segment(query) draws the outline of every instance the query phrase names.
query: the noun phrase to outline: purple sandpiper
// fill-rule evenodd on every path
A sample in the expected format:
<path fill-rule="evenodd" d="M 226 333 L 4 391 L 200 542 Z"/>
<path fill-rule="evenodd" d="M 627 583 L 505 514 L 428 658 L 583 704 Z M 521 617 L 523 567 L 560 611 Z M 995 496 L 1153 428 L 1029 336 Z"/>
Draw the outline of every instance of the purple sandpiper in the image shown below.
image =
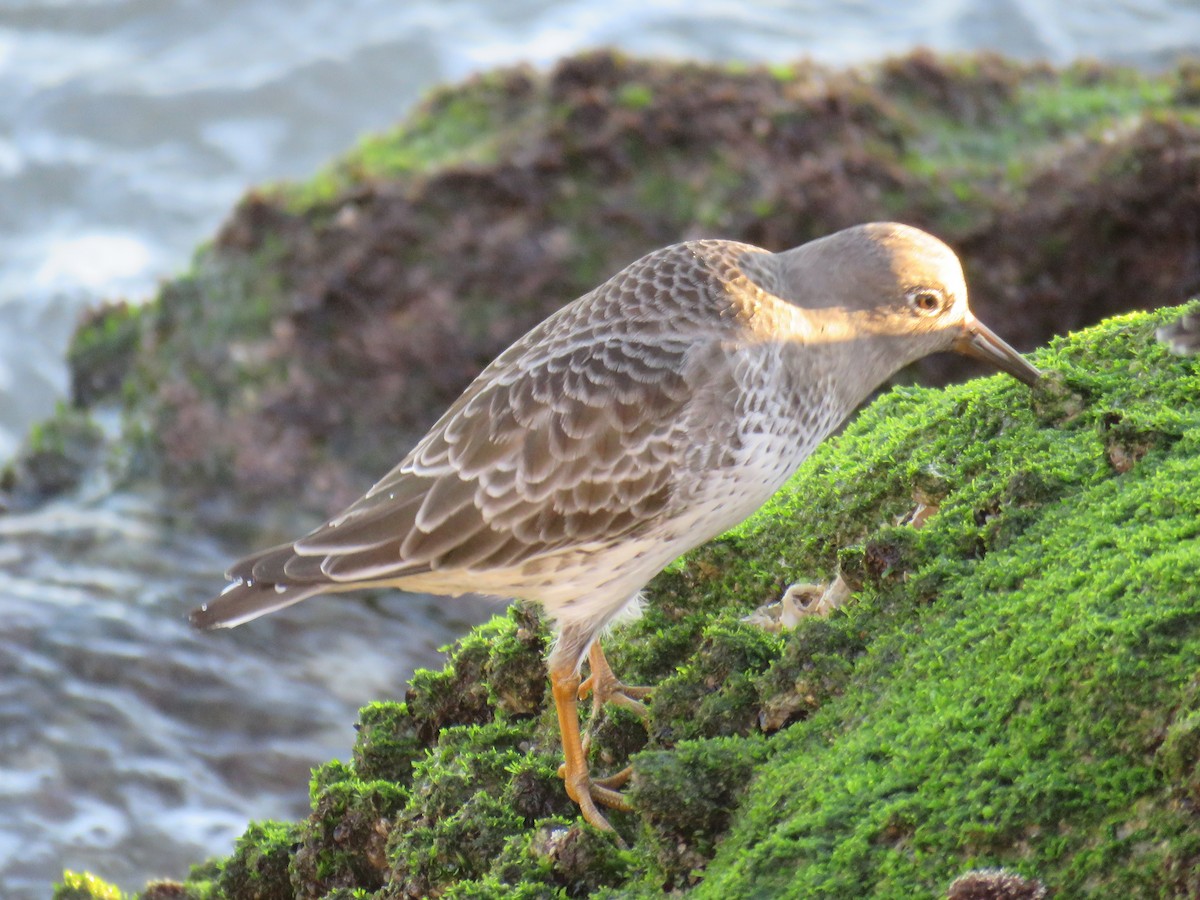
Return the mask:
<path fill-rule="evenodd" d="M 591 825 L 612 830 L 598 805 L 629 809 L 620 788 L 629 770 L 607 779 L 591 777 L 578 719 L 577 701 L 591 691 L 595 710 L 610 701 L 643 713 L 647 689 L 622 685 L 605 661 L 598 637 L 667 563 L 746 519 L 778 489 L 820 442 L 897 370 L 931 353 L 951 350 L 982 359 L 1032 386 L 1040 372 L 976 319 L 968 307 L 963 271 L 952 249 L 917 228 L 891 222 L 855 226 L 781 253 L 726 240 L 698 240 L 670 246 L 643 257 L 539 324 L 492 362 L 394 469 L 347 509 L 299 540 L 253 554 L 231 566 L 227 590 L 191 615 L 197 628 L 232 627 L 317 594 L 380 586 L 445 595 L 477 593 L 537 602 L 556 624 L 557 637 L 547 663 L 564 747 L 566 790 Z M 589 659 L 590 678 L 580 682 L 583 659 Z"/>

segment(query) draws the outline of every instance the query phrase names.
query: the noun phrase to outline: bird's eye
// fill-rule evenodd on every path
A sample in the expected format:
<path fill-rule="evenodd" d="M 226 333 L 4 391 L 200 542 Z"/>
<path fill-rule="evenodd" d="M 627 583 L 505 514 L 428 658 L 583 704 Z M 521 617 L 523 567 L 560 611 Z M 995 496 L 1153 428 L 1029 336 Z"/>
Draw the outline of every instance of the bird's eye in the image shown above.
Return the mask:
<path fill-rule="evenodd" d="M 942 297 L 938 292 L 931 290 L 923 289 L 910 292 L 908 295 L 909 304 L 915 309 L 924 313 L 932 313 L 938 311 L 942 306 Z"/>

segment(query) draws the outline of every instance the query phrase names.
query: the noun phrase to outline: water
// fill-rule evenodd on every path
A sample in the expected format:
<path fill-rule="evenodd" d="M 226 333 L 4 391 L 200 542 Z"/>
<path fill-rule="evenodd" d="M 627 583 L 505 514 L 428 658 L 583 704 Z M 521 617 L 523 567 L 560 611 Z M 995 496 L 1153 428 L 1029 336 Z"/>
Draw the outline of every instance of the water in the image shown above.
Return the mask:
<path fill-rule="evenodd" d="M 545 66 L 563 54 L 607 43 L 635 53 L 718 60 L 770 61 L 809 55 L 836 65 L 867 61 L 920 44 L 947 50 L 982 48 L 1061 62 L 1085 55 L 1157 68 L 1200 46 L 1200 4 L 1188 2 L 1034 4 L 1031 0 L 934 0 L 901 8 L 884 0 L 790 2 L 559 0 L 393 2 L 384 0 L 0 0 L 0 459 L 66 390 L 63 350 L 78 309 L 107 297 L 146 297 L 156 281 L 184 268 L 192 247 L 211 234 L 247 185 L 310 173 L 366 131 L 393 124 L 431 85 L 519 59 Z M 349 753 L 356 707 L 369 699 L 398 695 L 414 665 L 436 663 L 435 649 L 480 616 L 479 606 L 392 596 L 370 605 L 326 597 L 229 633 L 197 636 L 184 625 L 183 613 L 221 586 L 217 574 L 237 549 L 174 526 L 155 496 L 115 494 L 96 484 L 30 514 L 0 516 L 0 810 L 0 897 L 45 897 L 62 867 L 89 868 L 131 890 L 153 876 L 182 876 L 188 864 L 227 850 L 249 818 L 302 816 L 309 767 Z"/>

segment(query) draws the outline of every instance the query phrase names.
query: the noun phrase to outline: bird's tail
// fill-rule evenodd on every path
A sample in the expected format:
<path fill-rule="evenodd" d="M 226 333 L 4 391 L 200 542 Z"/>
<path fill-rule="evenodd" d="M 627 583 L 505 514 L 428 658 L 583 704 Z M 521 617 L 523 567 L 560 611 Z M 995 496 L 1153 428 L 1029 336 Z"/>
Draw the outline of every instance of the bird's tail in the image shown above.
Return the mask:
<path fill-rule="evenodd" d="M 237 582 L 230 585 L 218 597 L 195 610 L 189 616 L 190 623 L 198 629 L 231 628 L 300 601 L 325 590 L 327 586 L 312 584 L 288 585 L 278 584 Z"/>
<path fill-rule="evenodd" d="M 226 575 L 233 581 L 219 596 L 191 613 L 188 620 L 198 629 L 231 628 L 328 590 L 330 585 L 317 581 L 289 583 L 282 580 L 284 564 L 296 555 L 289 544 L 262 551 L 235 563 Z M 252 571 L 257 563 L 259 570 L 259 578 Z"/>

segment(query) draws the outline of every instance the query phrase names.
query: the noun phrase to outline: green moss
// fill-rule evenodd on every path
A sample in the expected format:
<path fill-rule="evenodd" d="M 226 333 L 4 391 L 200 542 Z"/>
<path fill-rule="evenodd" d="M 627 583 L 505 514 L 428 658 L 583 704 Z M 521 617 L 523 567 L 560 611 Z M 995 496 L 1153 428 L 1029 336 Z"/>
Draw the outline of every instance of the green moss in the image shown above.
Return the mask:
<path fill-rule="evenodd" d="M 1033 133 L 1058 137 L 1112 124 L 1147 111 L 1161 110 L 1179 105 L 1175 79 L 1151 76 L 1132 68 L 1104 67 L 1086 63 L 1077 63 L 1053 79 L 1043 79 L 1026 87 L 1019 97 L 1021 124 Z"/>
<path fill-rule="evenodd" d="M 140 341 L 143 306 L 122 302 L 103 306 L 86 314 L 72 337 L 66 360 L 71 371 L 71 394 L 74 403 L 85 407 L 112 398 L 118 391 L 127 374 L 135 352 Z"/>
<path fill-rule="evenodd" d="M 231 447 L 211 441 L 218 422 L 261 404 L 263 395 L 286 378 L 290 360 L 271 345 L 274 325 L 294 301 L 285 289 L 280 273 L 284 244 L 277 238 L 264 240 L 254 252 L 244 255 L 199 251 L 190 273 L 164 286 L 155 302 L 148 304 L 139 317 L 138 351 L 121 383 L 119 394 L 125 413 L 124 432 L 133 474 L 154 474 L 169 480 L 170 467 L 184 459 L 191 473 L 220 481 L 232 477 L 236 461 Z"/>
<path fill-rule="evenodd" d="M 214 858 L 192 866 L 184 883 L 180 886 L 183 892 L 182 896 L 188 900 L 212 900 L 223 895 L 218 894 L 218 884 L 222 867 L 227 860 Z M 177 900 L 179 893 L 175 893 L 174 897 L 168 892 L 161 898 L 151 895 L 150 891 L 155 882 L 151 882 L 142 896 L 142 900 Z"/>
<path fill-rule="evenodd" d="M 1143 118 L 1164 115 L 1176 120 L 1188 115 L 1187 103 L 1180 92 L 1184 69 L 1166 76 L 1150 76 L 1131 69 L 1082 63 L 1058 72 L 990 59 L 982 68 L 978 57 L 961 58 L 958 62 L 976 71 L 960 70 L 956 76 L 978 86 L 975 94 L 950 89 L 944 69 L 954 66 L 954 58 L 939 58 L 937 75 L 931 66 L 914 65 L 911 58 L 894 62 L 887 72 L 896 89 L 891 95 L 907 120 L 905 165 L 917 176 L 945 185 L 965 215 L 972 214 L 963 205 L 979 207 L 985 191 L 997 188 L 1020 195 L 1049 160 L 1057 159 L 1084 140 L 1110 141 L 1113 134 L 1127 132 Z"/>
<path fill-rule="evenodd" d="M 492 720 L 497 710 L 513 714 L 529 714 L 540 709 L 545 692 L 543 657 L 547 649 L 548 631 L 544 621 L 534 607 L 513 604 L 503 616 L 498 616 L 455 645 L 450 665 L 441 671 L 419 670 L 414 674 L 406 701 L 409 712 L 418 722 L 418 736 L 426 742 L 447 724 L 485 723 Z"/>
<path fill-rule="evenodd" d="M 422 750 L 415 720 L 409 712 L 407 704 L 394 702 L 375 702 L 361 709 L 354 749 L 354 771 L 365 780 L 387 779 L 403 784 L 410 782 L 413 761 Z"/>
<path fill-rule="evenodd" d="M 632 82 L 621 87 L 617 95 L 618 102 L 625 107 L 636 110 L 641 110 L 651 105 L 654 97 L 652 88 L 645 84 Z"/>
<path fill-rule="evenodd" d="M 652 854 L 656 870 L 654 879 L 660 890 L 693 885 L 701 880 L 706 863 L 712 856 L 718 841 L 725 833 L 757 765 L 767 756 L 766 742 L 760 737 L 745 739 L 720 738 L 679 743 L 669 751 L 646 751 L 636 758 L 637 775 L 630 790 L 630 797 L 638 810 L 646 851 Z"/>
<path fill-rule="evenodd" d="M 520 765 L 524 757 L 522 746 L 529 738 L 529 730 L 521 723 L 498 721 L 482 725 L 448 727 L 441 732 L 436 746 L 429 756 L 415 764 L 413 790 L 422 815 L 428 818 L 437 818 L 457 811 L 476 794 L 500 795 L 509 782 L 509 774 Z"/>
<path fill-rule="evenodd" d="M 279 273 L 281 256 L 286 252 L 280 239 L 267 239 L 253 254 L 240 258 L 216 255 L 210 251 L 199 253 L 191 273 L 165 286 L 157 301 L 143 313 L 146 340 L 157 350 L 152 356 L 144 355 L 127 388 L 127 401 L 136 405 L 139 397 L 147 396 L 158 379 L 180 376 L 201 394 L 229 400 L 239 393 L 253 392 L 255 385 L 278 373 L 282 362 L 255 351 L 271 333 L 271 325 L 290 301 Z"/>
<path fill-rule="evenodd" d="M 828 618 L 811 618 L 803 620 L 786 635 L 783 652 L 771 665 L 763 677 L 756 682 L 759 695 L 755 704 L 760 711 L 758 724 L 763 732 L 772 733 L 792 722 L 801 720 L 844 691 L 860 655 L 865 652 L 866 642 L 864 632 L 846 614 Z"/>
<path fill-rule="evenodd" d="M 489 701 L 498 711 L 514 716 L 536 715 L 545 705 L 547 690 L 544 665 L 544 659 L 549 650 L 550 636 L 546 622 L 535 606 L 524 604 L 515 604 L 509 607 L 507 617 L 512 624 L 496 635 L 490 643 L 489 656 L 484 676 L 490 689 Z"/>
<path fill-rule="evenodd" d="M 757 679 L 779 655 L 781 639 L 759 628 L 722 617 L 704 629 L 699 646 L 685 665 L 657 686 L 652 707 L 656 736 L 672 742 L 691 738 L 749 734 L 757 725 Z"/>
<path fill-rule="evenodd" d="M 448 887 L 443 897 L 466 898 L 571 898 L 591 896 L 609 886 L 623 884 L 630 874 L 635 855 L 617 846 L 609 837 L 592 829 L 570 824 L 562 818 L 540 820 L 526 833 L 510 839 L 500 851 L 486 876 L 456 882 Z"/>
<path fill-rule="evenodd" d="M 320 796 L 328 789 L 336 785 L 356 779 L 361 774 L 364 780 L 372 780 L 366 773 L 370 767 L 349 766 L 339 760 L 334 760 L 314 768 L 310 780 L 309 795 L 314 805 Z M 369 718 L 375 705 L 361 709 L 360 716 L 364 719 Z M 392 781 L 399 781 L 399 778 L 393 778 Z"/>
<path fill-rule="evenodd" d="M 233 854 L 221 865 L 215 883 L 218 896 L 251 900 L 290 900 L 295 896 L 289 874 L 289 866 L 297 838 L 298 826 L 269 821 L 251 824 L 245 833 L 236 842 Z M 196 879 L 197 873 L 193 872 L 189 877 L 189 882 Z"/>
<path fill-rule="evenodd" d="M 364 781 L 349 779 L 328 784 L 315 793 L 312 816 L 300 830 L 298 843 L 293 850 L 291 868 L 293 880 L 302 896 L 319 897 L 333 889 L 360 887 L 375 890 L 384 885 L 389 868 L 385 849 L 394 820 L 407 803 L 409 796 L 407 789 L 388 781 Z"/>
<path fill-rule="evenodd" d="M 63 871 L 63 882 L 55 885 L 53 895 L 53 900 L 121 900 L 124 896 L 120 890 L 89 873 L 80 873 L 69 871 Z"/>
<path fill-rule="evenodd" d="M 794 63 L 772 63 L 768 65 L 768 70 L 773 77 L 781 81 L 791 81 L 797 77 L 797 71 L 801 67 Z M 737 67 L 738 63 L 730 63 L 730 71 L 738 71 Z"/>
<path fill-rule="evenodd" d="M 464 87 L 435 89 L 403 124 L 391 130 L 368 136 L 330 167 L 303 183 L 282 185 L 277 188 L 291 208 L 298 211 L 327 202 L 352 185 L 378 180 L 403 178 L 445 168 L 484 165 L 495 162 L 523 119 L 515 104 L 526 97 L 534 87 L 527 73 L 521 70 L 478 74 Z"/>
<path fill-rule="evenodd" d="M 454 882 L 475 880 L 486 876 L 494 860 L 508 839 L 523 831 L 523 822 L 500 797 L 480 792 L 472 794 L 462 805 L 440 817 L 436 825 L 414 826 L 404 838 L 405 852 L 396 859 L 395 877 L 410 895 L 422 896 L 440 892 Z"/>
<path fill-rule="evenodd" d="M 558 900 L 567 896 L 563 890 L 540 884 L 526 884 L 512 885 L 493 878 L 489 878 L 482 880 L 472 880 L 460 882 L 453 885 L 441 896 L 447 900 L 510 900 Z"/>
<path fill-rule="evenodd" d="M 31 426 L 26 445 L 28 453 L 36 455 L 41 454 L 64 456 L 71 454 L 73 446 L 79 443 L 94 444 L 98 441 L 100 433 L 98 428 L 86 414 L 75 411 L 61 403 L 56 409 L 55 417 Z"/>

